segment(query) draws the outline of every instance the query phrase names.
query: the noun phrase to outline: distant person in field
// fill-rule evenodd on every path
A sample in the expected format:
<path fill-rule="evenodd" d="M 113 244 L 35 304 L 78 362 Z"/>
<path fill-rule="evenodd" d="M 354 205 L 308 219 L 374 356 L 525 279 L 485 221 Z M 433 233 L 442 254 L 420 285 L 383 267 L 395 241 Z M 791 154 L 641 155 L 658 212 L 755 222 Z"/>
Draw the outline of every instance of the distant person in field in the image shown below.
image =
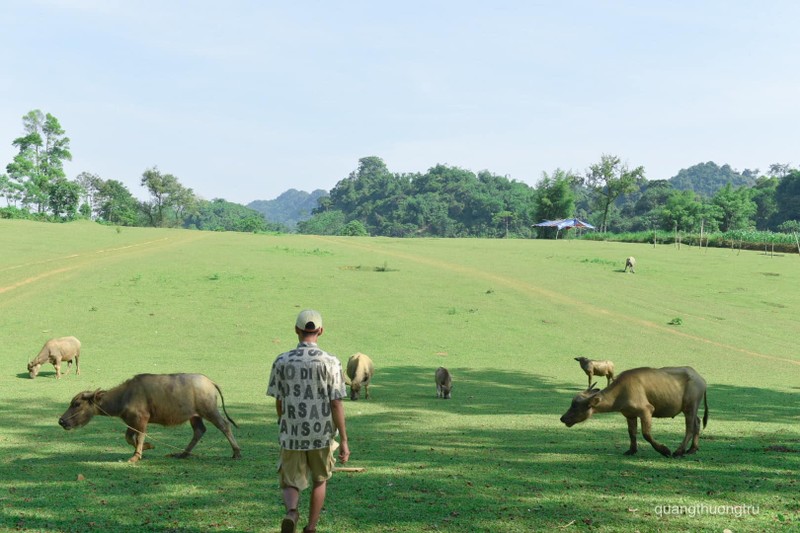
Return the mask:
<path fill-rule="evenodd" d="M 334 451 L 339 448 L 338 458 L 344 463 L 348 461 L 350 454 L 346 429 L 343 401 L 346 393 L 341 361 L 317 347 L 317 341 L 323 332 L 321 314 L 314 310 L 303 310 L 297 317 L 295 328 L 299 343 L 295 349 L 279 355 L 272 365 L 267 394 L 275 398 L 278 418 L 280 447 L 279 478 L 286 510 L 286 514 L 281 524 L 281 533 L 295 533 L 299 517 L 298 508 L 300 492 L 309 486 L 309 477 L 312 485 L 308 522 L 302 532 L 314 533 L 326 496 L 327 480 L 331 477 L 335 460 Z M 333 439 L 338 432 L 340 443 Z"/>

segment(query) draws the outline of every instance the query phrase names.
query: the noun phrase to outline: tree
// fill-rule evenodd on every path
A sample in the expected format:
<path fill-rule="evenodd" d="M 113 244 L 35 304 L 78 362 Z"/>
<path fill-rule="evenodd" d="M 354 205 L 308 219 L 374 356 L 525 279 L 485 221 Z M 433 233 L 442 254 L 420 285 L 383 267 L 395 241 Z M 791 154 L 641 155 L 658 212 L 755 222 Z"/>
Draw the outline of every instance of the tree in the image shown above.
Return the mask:
<path fill-rule="evenodd" d="M 78 212 L 78 208 L 83 189 L 79 184 L 70 181 L 63 177 L 59 177 L 48 183 L 46 192 L 48 196 L 48 205 L 54 217 L 69 220 L 73 220 Z"/>
<path fill-rule="evenodd" d="M 19 184 L 12 181 L 7 174 L 0 174 L 0 194 L 5 198 L 7 206 L 16 206 L 18 202 L 22 200 L 22 186 Z"/>
<path fill-rule="evenodd" d="M 161 227 L 167 224 L 166 215 L 171 210 L 174 215 L 174 225 L 180 225 L 183 215 L 190 212 L 197 200 L 192 190 L 182 186 L 173 174 L 162 174 L 156 167 L 144 171 L 141 182 L 142 186 L 146 187 L 151 196 L 151 201 L 143 203 L 142 206 L 153 227 Z"/>
<path fill-rule="evenodd" d="M 779 183 L 779 179 L 775 177 L 760 177 L 751 191 L 753 200 L 756 205 L 756 212 L 754 216 L 757 230 L 765 230 L 772 227 L 773 218 L 778 210 L 775 196 L 777 187 Z"/>
<path fill-rule="evenodd" d="M 515 219 L 515 213 L 508 210 L 503 210 L 493 215 L 492 221 L 496 224 L 502 224 L 504 228 L 504 237 L 508 239 L 509 231 L 509 225 L 511 221 Z"/>
<path fill-rule="evenodd" d="M 631 221 L 628 226 L 628 231 L 640 231 L 651 230 L 659 216 L 660 211 L 666 204 L 667 200 L 674 191 L 671 184 L 668 180 L 652 180 L 642 184 L 641 193 L 629 210 L 623 208 L 622 214 Z"/>
<path fill-rule="evenodd" d="M 138 202 L 124 185 L 120 182 L 116 180 L 110 180 L 104 181 L 100 180 L 96 185 L 95 201 L 97 204 L 97 215 L 103 221 L 124 226 L 132 226 L 137 225 L 139 218 L 139 207 Z"/>
<path fill-rule="evenodd" d="M 35 205 L 39 213 L 43 213 L 49 204 L 48 194 L 49 186 L 53 181 L 65 177 L 63 162 L 72 158 L 69 148 L 70 142 L 56 117 L 50 114 L 44 114 L 39 110 L 34 110 L 23 116 L 24 135 L 11 142 L 19 151 L 7 168 L 10 179 L 16 181 L 21 194 L 23 206 Z M 52 191 L 63 191 L 58 187 Z M 57 198 L 54 203 L 59 204 Z"/>
<path fill-rule="evenodd" d="M 775 216 L 776 222 L 779 224 L 784 221 L 791 220 L 800 220 L 800 170 L 793 169 L 781 179 L 775 190 L 775 197 L 777 208 L 777 212 Z"/>
<path fill-rule="evenodd" d="M 698 201 L 697 196 L 693 191 L 687 190 L 675 190 L 668 198 L 665 205 L 661 210 L 660 217 L 662 229 L 669 231 L 676 229 L 680 231 L 690 231 L 699 225 L 703 211 L 702 203 Z"/>
<path fill-rule="evenodd" d="M 637 180 L 644 177 L 644 167 L 640 166 L 632 170 L 617 157 L 612 155 L 602 154 L 600 163 L 591 166 L 586 177 L 586 183 L 595 194 L 602 214 L 599 231 L 604 232 L 608 230 L 607 224 L 609 211 L 615 200 L 621 195 L 635 190 L 637 186 Z"/>
<path fill-rule="evenodd" d="M 92 212 L 97 208 L 95 197 L 99 188 L 102 183 L 102 179 L 95 174 L 84 171 L 77 175 L 74 181 L 83 188 L 83 200 L 85 204 L 87 204 Z"/>
<path fill-rule="evenodd" d="M 782 178 L 787 175 L 791 171 L 791 167 L 789 163 L 784 164 L 776 163 L 772 163 L 769 168 L 768 175 L 772 177 Z"/>
<path fill-rule="evenodd" d="M 194 211 L 183 220 L 183 227 L 214 231 L 233 231 L 246 232 L 269 231 L 285 231 L 285 227 L 280 224 L 267 222 L 261 213 L 250 208 L 221 199 L 216 199 L 212 201 L 198 200 Z"/>
<path fill-rule="evenodd" d="M 322 212 L 316 213 L 308 220 L 298 222 L 297 228 L 299 233 L 303 234 L 322 235 L 340 235 L 342 230 L 346 223 L 345 213 L 340 210 L 329 210 Z"/>
<path fill-rule="evenodd" d="M 352 220 L 343 227 L 341 231 L 341 235 L 346 236 L 367 236 L 369 235 L 365 227 L 360 221 L 356 220 Z"/>
<path fill-rule="evenodd" d="M 341 210 L 357 218 L 361 217 L 365 218 L 373 215 L 375 211 L 375 206 L 378 201 L 385 199 L 393 193 L 397 188 L 393 183 L 393 177 L 380 157 L 371 156 L 359 159 L 358 168 L 346 178 L 337 183 L 330 193 L 330 208 Z"/>
<path fill-rule="evenodd" d="M 192 189 L 184 187 L 178 184 L 175 190 L 170 197 L 170 202 L 173 209 L 175 226 L 181 225 L 185 217 L 198 212 L 198 204 L 199 200 L 195 195 Z M 263 216 L 259 218 L 263 219 Z"/>
<path fill-rule="evenodd" d="M 735 190 L 729 182 L 715 194 L 711 201 L 713 205 L 717 206 L 721 215 L 719 222 L 721 231 L 729 231 L 741 229 L 746 229 L 753 226 L 753 217 L 756 213 L 757 207 L 755 203 L 752 199 L 752 189 L 743 186 L 736 189 Z"/>
<path fill-rule="evenodd" d="M 574 176 L 569 172 L 557 168 L 549 175 L 543 171 L 541 181 L 537 184 L 534 202 L 534 213 L 537 221 L 562 219 L 572 217 L 575 211 L 575 195 L 573 190 Z"/>

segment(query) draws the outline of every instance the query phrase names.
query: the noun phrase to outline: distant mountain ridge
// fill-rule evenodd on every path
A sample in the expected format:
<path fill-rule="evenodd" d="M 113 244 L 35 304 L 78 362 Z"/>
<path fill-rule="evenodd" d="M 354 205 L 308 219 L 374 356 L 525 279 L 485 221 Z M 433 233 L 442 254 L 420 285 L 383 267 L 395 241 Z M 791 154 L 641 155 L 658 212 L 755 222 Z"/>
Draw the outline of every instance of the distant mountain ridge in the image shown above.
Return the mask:
<path fill-rule="evenodd" d="M 262 213 L 268 221 L 284 224 L 290 230 L 294 231 L 298 222 L 310 219 L 312 210 L 317 207 L 319 199 L 329 195 L 328 191 L 317 189 L 310 193 L 293 189 L 289 189 L 273 200 L 256 200 L 249 203 L 246 207 Z"/>

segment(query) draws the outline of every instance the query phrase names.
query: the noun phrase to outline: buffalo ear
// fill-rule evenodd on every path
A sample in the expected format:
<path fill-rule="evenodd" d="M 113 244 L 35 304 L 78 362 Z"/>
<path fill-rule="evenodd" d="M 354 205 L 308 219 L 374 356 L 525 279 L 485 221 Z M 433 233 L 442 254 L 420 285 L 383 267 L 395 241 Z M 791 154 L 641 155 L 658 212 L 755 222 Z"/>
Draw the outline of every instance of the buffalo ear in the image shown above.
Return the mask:
<path fill-rule="evenodd" d="M 88 391 L 84 392 L 80 394 L 80 399 L 86 401 L 91 402 L 96 392 Z"/>
<path fill-rule="evenodd" d="M 91 394 L 91 398 L 89 398 L 89 402 L 92 403 L 99 403 L 102 399 L 106 392 L 100 389 L 98 389 Z"/>
<path fill-rule="evenodd" d="M 589 406 L 592 408 L 596 407 L 599 403 L 601 398 L 600 398 L 599 394 L 595 393 L 589 400 Z"/>

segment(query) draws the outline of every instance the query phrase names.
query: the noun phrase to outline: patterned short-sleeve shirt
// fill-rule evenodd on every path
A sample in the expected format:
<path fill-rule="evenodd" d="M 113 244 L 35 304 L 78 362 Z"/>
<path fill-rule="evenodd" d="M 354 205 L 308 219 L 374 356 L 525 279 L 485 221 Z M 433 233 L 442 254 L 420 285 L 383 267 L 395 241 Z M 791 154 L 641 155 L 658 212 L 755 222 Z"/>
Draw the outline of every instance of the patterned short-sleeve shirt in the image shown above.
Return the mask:
<path fill-rule="evenodd" d="M 346 393 L 341 362 L 335 357 L 320 349 L 316 343 L 301 342 L 295 349 L 278 356 L 272 366 L 266 394 L 280 400 L 282 404 L 282 412 L 280 418 L 280 444 L 282 448 L 290 450 L 308 450 L 328 447 L 336 432 L 331 413 L 330 401 L 343 399 Z"/>

